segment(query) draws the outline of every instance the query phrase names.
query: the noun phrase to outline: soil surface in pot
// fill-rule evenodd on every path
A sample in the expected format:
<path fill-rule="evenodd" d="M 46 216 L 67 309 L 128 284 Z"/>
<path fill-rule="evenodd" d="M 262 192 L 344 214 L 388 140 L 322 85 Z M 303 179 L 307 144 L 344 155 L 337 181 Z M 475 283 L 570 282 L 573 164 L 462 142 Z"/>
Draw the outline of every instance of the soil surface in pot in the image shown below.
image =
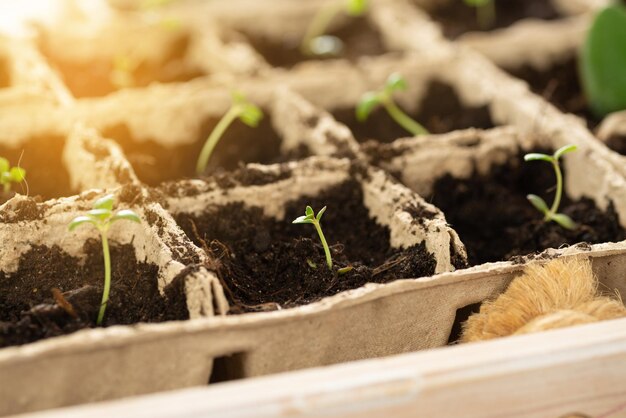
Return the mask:
<path fill-rule="evenodd" d="M 522 153 L 505 164 L 494 166 L 488 175 L 475 174 L 468 179 L 457 179 L 447 175 L 436 181 L 431 201 L 444 212 L 447 220 L 458 233 L 467 250 L 470 266 L 488 262 L 508 260 L 516 256 L 532 254 L 550 248 L 557 248 L 582 242 L 589 243 L 615 242 L 626 238 L 626 233 L 619 223 L 619 219 L 611 204 L 606 211 L 599 210 L 589 198 L 574 201 L 564 195 L 559 211 L 570 216 L 579 225 L 573 230 L 567 230 L 553 222 L 547 223 L 543 221 L 543 215 L 530 204 L 525 196 L 531 193 L 540 195 L 550 206 L 554 195 L 555 178 L 552 168 L 546 163 L 524 163 Z"/>
<path fill-rule="evenodd" d="M 12 184 L 12 190 L 18 193 L 33 196 L 40 196 L 45 200 L 53 198 L 66 197 L 75 194 L 70 184 L 69 174 L 62 159 L 65 142 L 64 136 L 39 136 L 30 138 L 17 148 L 10 148 L 0 144 L 0 156 L 7 158 L 12 166 L 19 166 L 26 170 L 26 183 Z"/>
<path fill-rule="evenodd" d="M 46 338 L 67 334 L 83 329 L 94 327 L 101 302 L 104 272 L 101 242 L 91 239 L 85 245 L 87 257 L 83 264 L 80 260 L 67 254 L 57 247 L 34 246 L 30 251 L 22 256 L 17 271 L 9 274 L 0 271 L 0 347 L 24 344 Z M 160 322 L 168 320 L 187 319 L 188 315 L 182 280 L 175 280 L 165 291 L 165 296 L 161 296 L 157 288 L 157 266 L 136 261 L 132 245 L 111 245 L 112 281 L 110 296 L 104 319 L 104 326 L 131 324 L 142 322 Z"/>
<path fill-rule="evenodd" d="M 483 129 L 488 129 L 494 126 L 487 106 L 475 107 L 468 107 L 462 104 L 458 95 L 450 85 L 437 81 L 432 81 L 429 85 L 415 112 L 409 113 L 412 118 L 424 125 L 427 130 L 434 134 L 439 134 L 472 127 Z M 365 122 L 359 122 L 356 117 L 354 108 L 346 108 L 332 111 L 332 115 L 340 122 L 348 126 L 357 140 L 363 142 L 370 140 L 387 143 L 399 138 L 411 137 L 411 134 L 395 122 L 383 108 L 376 109 Z"/>
<path fill-rule="evenodd" d="M 313 60 L 321 60 L 343 58 L 354 61 L 363 56 L 377 56 L 386 52 L 381 35 L 377 29 L 370 23 L 366 17 L 356 17 L 349 20 L 345 25 L 327 33 L 340 39 L 344 43 L 342 55 L 336 56 L 310 56 L 303 54 L 300 50 L 301 39 L 286 38 L 279 40 L 252 34 L 243 33 L 255 50 L 272 66 L 289 68 L 301 62 Z"/>
<path fill-rule="evenodd" d="M 101 131 L 104 137 L 111 138 L 120 144 L 140 180 L 151 186 L 156 186 L 166 181 L 197 177 L 195 170 L 198 157 L 206 140 L 220 119 L 212 117 L 206 119 L 194 143 L 172 147 L 166 147 L 150 139 L 145 140 L 133 137 L 126 125 L 116 125 Z M 214 150 L 207 168 L 207 175 L 233 170 L 244 164 L 251 163 L 260 163 L 267 164 L 287 161 L 302 158 L 308 155 L 308 149 L 301 148 L 296 154 L 282 154 L 280 148 L 282 140 L 272 126 L 272 118 L 268 112 L 265 116 L 256 128 L 249 127 L 239 120 L 235 121 L 226 131 Z"/>
<path fill-rule="evenodd" d="M 492 26 L 486 29 L 491 30 L 505 28 L 520 20 L 530 18 L 546 20 L 552 20 L 560 17 L 559 13 L 554 8 L 549 0 L 494 0 L 496 9 L 496 19 Z M 430 12 L 433 19 L 440 23 L 443 27 L 444 35 L 450 39 L 455 39 L 466 32 L 481 31 L 486 30 L 480 26 L 476 17 L 477 13 L 476 8 L 466 5 L 464 1 L 457 0 L 448 1 Z"/>
<path fill-rule="evenodd" d="M 280 221 L 264 216 L 261 207 L 248 208 L 240 202 L 213 209 L 200 216 L 179 215 L 177 220 L 187 234 L 216 260 L 215 268 L 226 291 L 233 314 L 292 307 L 307 304 L 342 291 L 359 287 L 369 282 L 384 283 L 398 279 L 422 277 L 433 275 L 436 263 L 432 254 L 427 252 L 424 243 L 402 250 L 389 247 L 390 231 L 370 217 L 364 205 L 361 186 L 357 182 L 349 181 L 324 192 L 313 198 L 302 198 L 288 203 L 285 220 Z M 303 213 L 307 204 L 318 210 L 328 204 L 328 209 L 321 220 L 323 231 L 332 249 L 334 267 L 332 273 L 325 262 L 324 252 L 313 225 L 295 225 L 290 222 Z M 352 270 L 342 275 L 338 274 L 337 269 L 352 265 Z"/>
<path fill-rule="evenodd" d="M 120 85 L 113 82 L 114 66 L 113 60 L 102 59 L 85 62 L 78 62 L 64 59 L 56 55 L 43 44 L 40 47 L 45 57 L 61 76 L 65 84 L 76 98 L 95 97 L 105 96 L 120 89 Z M 190 41 L 189 36 L 180 38 L 165 55 L 162 60 L 155 62 L 143 62 L 137 63 L 135 68 L 128 72 L 131 83 L 128 87 L 145 87 L 152 83 L 161 83 L 184 82 L 205 75 L 200 69 L 192 68 L 186 61 L 187 52 L 189 48 Z"/>
<path fill-rule="evenodd" d="M 623 155 L 626 155 L 626 135 L 616 135 L 612 135 L 606 142 L 606 145 L 613 150 Z"/>
<path fill-rule="evenodd" d="M 539 70 L 533 67 L 526 65 L 520 68 L 507 70 L 510 74 L 527 82 L 533 92 L 543 97 L 557 107 L 561 111 L 574 114 L 586 120 L 589 128 L 592 129 L 601 121 L 592 114 L 587 105 L 587 101 L 583 92 L 578 72 L 577 56 L 574 56 L 557 63 L 544 70 Z"/>

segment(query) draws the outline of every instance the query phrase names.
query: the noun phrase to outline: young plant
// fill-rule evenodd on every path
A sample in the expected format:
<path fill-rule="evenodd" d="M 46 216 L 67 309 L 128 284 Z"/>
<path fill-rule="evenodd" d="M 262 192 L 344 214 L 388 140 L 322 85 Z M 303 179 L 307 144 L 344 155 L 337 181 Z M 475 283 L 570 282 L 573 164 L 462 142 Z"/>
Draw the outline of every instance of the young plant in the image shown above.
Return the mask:
<path fill-rule="evenodd" d="M 238 92 L 232 92 L 232 105 L 225 115 L 221 119 L 211 133 L 204 145 L 199 156 L 196 167 L 196 171 L 198 175 L 202 174 L 206 169 L 210 157 L 215 147 L 229 126 L 238 118 L 245 124 L 251 127 L 257 127 L 260 121 L 263 117 L 263 113 L 260 108 L 248 101 L 242 93 Z"/>
<path fill-rule="evenodd" d="M 463 0 L 465 4 L 471 7 L 475 7 L 477 15 L 476 16 L 478 24 L 481 29 L 486 30 L 492 27 L 496 19 L 495 0 Z"/>
<path fill-rule="evenodd" d="M 111 264 L 108 240 L 108 231 L 111 225 L 117 221 L 122 220 L 127 220 L 138 223 L 141 222 L 139 217 L 134 211 L 126 209 L 113 213 L 114 196 L 110 194 L 97 200 L 94 204 L 92 210 L 88 211 L 86 215 L 79 216 L 73 219 L 69 226 L 69 230 L 72 231 L 79 226 L 85 224 L 91 224 L 99 231 L 101 236 L 104 259 L 104 287 L 102 299 L 96 324 L 101 326 L 109 298 L 111 282 Z"/>
<path fill-rule="evenodd" d="M 356 116 L 358 121 L 364 122 L 377 107 L 382 105 L 393 119 L 401 126 L 413 135 L 420 135 L 429 133 L 421 124 L 414 120 L 400 109 L 395 103 L 393 99 L 393 93 L 397 91 L 402 91 L 407 89 L 407 84 L 404 78 L 398 73 L 393 73 L 388 78 L 384 86 L 380 91 L 365 93 L 356 108 Z"/>
<path fill-rule="evenodd" d="M 321 8 L 314 17 L 306 31 L 300 47 L 302 53 L 306 55 L 339 55 L 343 46 L 341 41 L 335 37 L 324 35 L 333 19 L 340 13 L 344 12 L 351 16 L 355 17 L 363 15 L 367 11 L 368 5 L 368 0 L 334 0 L 326 6 Z"/>
<path fill-rule="evenodd" d="M 555 151 L 553 155 L 549 155 L 538 153 L 529 153 L 524 156 L 524 161 L 545 161 L 552 164 L 556 177 L 556 190 L 554 199 L 551 207 L 549 208 L 545 201 L 539 196 L 532 194 L 527 195 L 527 199 L 531 202 L 534 207 L 544 214 L 544 222 L 554 221 L 566 229 L 574 229 L 576 226 L 575 222 L 568 216 L 558 212 L 563 190 L 563 181 L 562 174 L 559 163 L 560 157 L 565 154 L 576 150 L 578 146 L 572 145 L 566 145 Z"/>
<path fill-rule="evenodd" d="M 579 73 L 584 92 L 592 112 L 598 117 L 603 117 L 609 113 L 626 109 L 626 6 L 616 4 L 599 11 L 588 33 L 580 54 L 579 65 Z"/>
<path fill-rule="evenodd" d="M 330 249 L 328 245 L 322 230 L 321 226 L 320 221 L 327 207 L 323 207 L 315 216 L 314 210 L 309 206 L 307 206 L 305 211 L 305 215 L 297 218 L 291 223 L 296 224 L 313 224 L 318 234 L 324 250 L 328 267 L 332 271 L 333 264 Z"/>
<path fill-rule="evenodd" d="M 7 159 L 0 157 L 0 185 L 2 185 L 3 191 L 5 194 L 11 191 L 12 182 L 18 184 L 25 180 L 26 171 L 19 167 L 11 167 L 9 162 Z"/>

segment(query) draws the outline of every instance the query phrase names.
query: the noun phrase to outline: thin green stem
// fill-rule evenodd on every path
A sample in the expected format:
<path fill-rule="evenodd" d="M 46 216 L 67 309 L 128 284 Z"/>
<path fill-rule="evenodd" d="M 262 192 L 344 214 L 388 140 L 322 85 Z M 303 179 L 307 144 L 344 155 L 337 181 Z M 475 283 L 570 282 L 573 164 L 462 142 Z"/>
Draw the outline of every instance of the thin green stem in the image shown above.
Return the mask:
<path fill-rule="evenodd" d="M 419 123 L 413 119 L 401 110 L 390 97 L 382 100 L 383 105 L 391 117 L 400 125 L 405 129 L 414 135 L 420 135 L 429 134 L 428 130 L 427 130 Z"/>
<path fill-rule="evenodd" d="M 111 283 L 111 265 L 109 248 L 106 230 L 101 230 L 102 244 L 104 259 L 104 263 L 105 275 L 103 295 L 97 320 L 96 325 L 101 325 L 103 320 L 106 308 L 109 298 L 110 289 Z"/>
<path fill-rule="evenodd" d="M 493 25 L 495 21 L 496 17 L 495 0 L 490 0 L 483 6 L 477 7 L 477 20 L 480 28 L 484 30 L 490 29 Z"/>
<path fill-rule="evenodd" d="M 332 270 L 333 264 L 331 255 L 329 247 L 322 231 L 320 223 L 316 220 L 315 219 L 313 223 L 317 231 L 323 246 L 325 252 L 326 260 L 328 266 L 330 270 Z"/>
<path fill-rule="evenodd" d="M 3 191 L 5 194 L 10 192 L 11 188 L 11 186 L 10 182 L 8 182 L 3 184 Z"/>
<path fill-rule="evenodd" d="M 337 14 L 343 10 L 345 6 L 343 1 L 334 0 L 331 4 L 321 8 L 314 17 L 307 29 L 300 46 L 301 52 L 306 55 L 311 54 L 311 42 L 316 38 L 324 34 L 327 30 L 330 24 Z"/>
<path fill-rule="evenodd" d="M 202 149 L 197 162 L 196 173 L 200 176 L 206 169 L 208 162 L 213 150 L 226 130 L 234 120 L 238 117 L 241 110 L 238 106 L 232 106 L 219 122 L 209 136 Z"/>
<path fill-rule="evenodd" d="M 554 200 L 549 213 L 552 215 L 556 214 L 560 205 L 562 195 L 563 183 L 562 173 L 560 168 L 559 161 L 555 159 L 552 163 L 556 176 L 556 190 Z"/>

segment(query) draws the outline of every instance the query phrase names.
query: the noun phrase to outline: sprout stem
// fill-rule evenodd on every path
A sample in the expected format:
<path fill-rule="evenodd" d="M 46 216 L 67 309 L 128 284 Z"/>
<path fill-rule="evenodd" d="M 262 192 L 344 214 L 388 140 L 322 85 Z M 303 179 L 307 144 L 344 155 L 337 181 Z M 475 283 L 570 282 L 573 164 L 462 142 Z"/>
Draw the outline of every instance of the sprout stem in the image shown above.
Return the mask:
<path fill-rule="evenodd" d="M 6 182 L 8 183 L 4 183 L 3 187 L 3 191 L 5 194 L 9 193 L 11 189 L 11 185 L 10 182 Z"/>
<path fill-rule="evenodd" d="M 400 109 L 391 98 L 387 98 L 382 101 L 383 105 L 391 117 L 400 125 L 405 129 L 414 135 L 420 135 L 429 134 L 428 130 L 424 128 L 421 124 L 416 121 L 409 116 Z"/>
<path fill-rule="evenodd" d="M 331 255 L 329 247 L 322 231 L 319 221 L 315 219 L 313 223 L 317 231 L 323 246 L 325 252 L 326 260 L 328 266 L 330 270 L 332 270 L 333 264 Z"/>
<path fill-rule="evenodd" d="M 220 120 L 208 138 L 203 147 L 197 162 L 196 172 L 200 176 L 206 169 L 208 162 L 213 150 L 227 129 L 238 116 L 239 118 L 240 110 L 239 106 L 232 106 L 224 116 Z"/>
<path fill-rule="evenodd" d="M 496 17 L 495 0 L 488 1 L 482 6 L 476 8 L 477 18 L 478 24 L 480 28 L 484 30 L 488 29 L 492 27 L 495 21 Z"/>
<path fill-rule="evenodd" d="M 563 183 L 562 172 L 560 168 L 559 161 L 555 158 L 552 163 L 556 176 L 556 190 L 554 200 L 549 213 L 552 215 L 556 214 L 560 205 L 562 195 Z"/>
<path fill-rule="evenodd" d="M 335 16 L 343 10 L 345 6 L 342 1 L 333 1 L 332 3 L 320 9 L 314 17 L 307 30 L 300 46 L 301 52 L 306 55 L 311 55 L 311 44 L 314 39 L 324 34 Z"/>
<path fill-rule="evenodd" d="M 105 278 L 103 294 L 99 312 L 97 320 L 96 325 L 101 325 L 109 298 L 110 289 L 111 285 L 111 264 L 109 248 L 106 229 L 101 229 L 100 231 L 102 240 L 102 244 L 104 259 Z"/>

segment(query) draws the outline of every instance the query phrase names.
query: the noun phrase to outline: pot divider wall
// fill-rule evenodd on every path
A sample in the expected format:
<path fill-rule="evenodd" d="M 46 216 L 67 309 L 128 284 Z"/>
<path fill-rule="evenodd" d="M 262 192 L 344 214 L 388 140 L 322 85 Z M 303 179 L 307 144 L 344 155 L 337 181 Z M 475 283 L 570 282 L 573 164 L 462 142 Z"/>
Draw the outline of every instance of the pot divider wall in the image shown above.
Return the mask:
<path fill-rule="evenodd" d="M 0 104 L 10 104 L 20 101 L 41 100 L 65 102 L 71 99 L 68 92 L 48 65 L 31 41 L 7 35 L 0 35 Z"/>
<path fill-rule="evenodd" d="M 202 364 L 190 363 L 179 343 L 157 342 L 146 349 L 125 342 L 129 336 L 138 337 L 143 334 L 143 325 L 90 329 L 29 344 L 0 350 L 0 366 L 2 377 L 13 384 L 3 386 L 0 392 L 0 415 L 115 398 L 177 388 L 206 381 L 211 369 L 211 359 L 205 359 Z M 112 252 L 113 283 L 111 291 L 111 301 L 127 287 L 121 283 L 116 287 L 116 272 L 124 252 L 132 251 L 137 262 L 148 266 L 149 275 L 139 277 L 131 271 L 120 273 L 121 277 L 132 274 L 141 281 L 130 285 L 142 289 L 132 297 L 137 301 L 127 306 L 130 311 L 148 295 L 147 287 L 155 288 L 168 303 L 158 318 L 179 319 L 211 316 L 225 308 L 214 304 L 212 292 L 220 290 L 213 275 L 200 266 L 205 263 L 205 255 L 188 241 L 169 215 L 142 190 L 133 185 L 116 191 L 116 208 L 132 208 L 142 219 L 141 224 L 121 222 L 112 226 L 109 233 Z M 94 200 L 102 196 L 103 192 L 91 191 L 75 197 L 37 203 L 30 198 L 17 196 L 0 209 L 0 235 L 4 244 L 0 250 L 0 274 L 5 282 L 23 274 L 21 286 L 33 286 L 33 294 L 41 294 L 44 300 L 51 289 L 43 281 L 39 287 L 30 276 L 47 278 L 46 273 L 59 257 L 65 257 L 60 261 L 70 268 L 76 257 L 86 263 L 101 252 L 98 232 L 92 227 L 81 227 L 72 232 L 68 232 L 68 224 L 74 217 L 91 209 Z M 80 313 L 83 306 L 81 299 L 73 299 L 74 295 L 86 292 L 84 287 L 75 292 L 68 287 L 71 273 L 56 284 Z M 34 264 L 26 273 L 19 273 L 28 261 L 42 251 L 46 252 L 45 266 Z M 14 337 L 7 325 L 3 323 L 0 340 Z M 100 259 L 95 280 L 101 284 L 102 268 Z M 110 305 L 104 317 L 118 317 Z M 155 330 L 166 324 L 152 325 Z M 115 251 L 116 247 L 123 248 L 123 252 Z M 153 309 L 148 304 L 144 309 Z"/>

